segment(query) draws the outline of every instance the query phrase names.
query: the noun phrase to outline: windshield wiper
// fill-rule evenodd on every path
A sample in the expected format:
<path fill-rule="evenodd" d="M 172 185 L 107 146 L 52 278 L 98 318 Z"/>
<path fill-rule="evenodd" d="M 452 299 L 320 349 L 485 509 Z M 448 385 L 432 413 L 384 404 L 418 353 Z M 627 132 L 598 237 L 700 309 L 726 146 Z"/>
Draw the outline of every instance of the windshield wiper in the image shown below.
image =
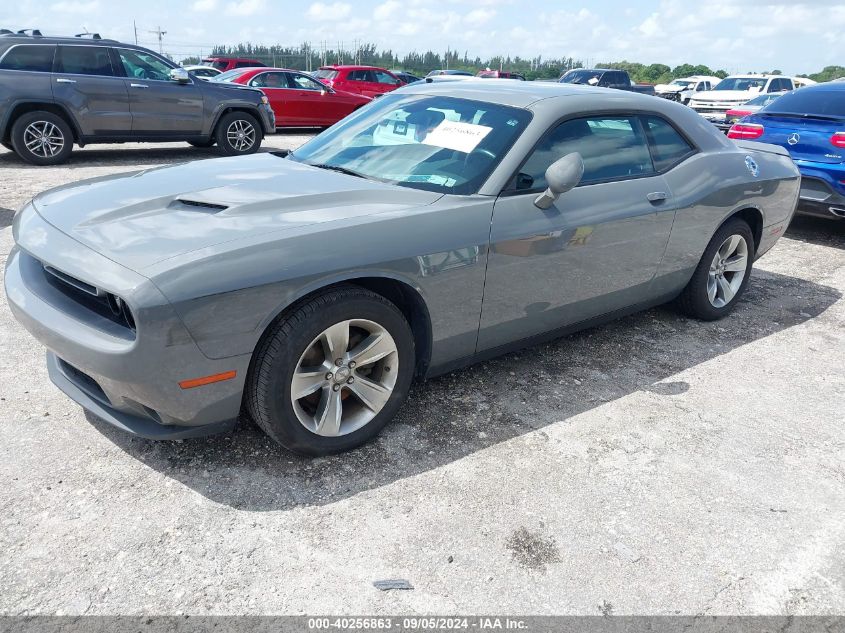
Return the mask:
<path fill-rule="evenodd" d="M 317 168 L 329 170 L 338 172 L 347 175 L 365 179 L 369 179 L 369 177 L 365 175 L 350 169 L 340 166 L 328 164 L 313 164 L 307 163 L 310 165 Z"/>

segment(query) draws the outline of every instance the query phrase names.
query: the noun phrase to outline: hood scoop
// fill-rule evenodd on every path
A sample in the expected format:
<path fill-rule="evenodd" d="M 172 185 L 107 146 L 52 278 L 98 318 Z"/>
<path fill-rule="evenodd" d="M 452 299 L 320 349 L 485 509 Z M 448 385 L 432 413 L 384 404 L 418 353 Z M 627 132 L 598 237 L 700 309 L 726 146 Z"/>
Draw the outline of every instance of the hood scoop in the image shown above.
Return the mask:
<path fill-rule="evenodd" d="M 183 198 L 180 198 L 173 201 L 169 206 L 171 208 L 181 208 L 200 212 L 217 213 L 228 209 L 227 205 L 209 202 L 201 200 L 195 200 Z"/>

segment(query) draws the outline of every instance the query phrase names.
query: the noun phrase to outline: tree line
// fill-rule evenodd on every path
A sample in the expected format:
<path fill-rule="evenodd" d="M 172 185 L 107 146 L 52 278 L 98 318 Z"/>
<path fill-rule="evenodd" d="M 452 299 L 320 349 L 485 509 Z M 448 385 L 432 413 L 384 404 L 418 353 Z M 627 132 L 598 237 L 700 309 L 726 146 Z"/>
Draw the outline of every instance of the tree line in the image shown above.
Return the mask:
<path fill-rule="evenodd" d="M 400 69 L 422 76 L 434 69 L 448 68 L 473 72 L 488 68 L 522 73 L 528 79 L 555 79 L 570 69 L 584 67 L 585 63 L 572 57 L 546 58 L 539 56 L 531 58 L 500 56 L 484 59 L 477 56 L 472 59 L 466 51 L 461 55 L 458 51 L 435 52 L 430 50 L 423 53 L 413 52 L 400 56 L 389 49 L 380 51 L 375 44 L 367 43 L 352 49 L 333 48 L 305 43 L 297 47 L 277 45 L 258 45 L 250 43 L 241 43 L 234 45 L 216 45 L 211 54 L 256 59 L 268 65 L 309 71 L 318 69 L 321 65 L 351 63 L 369 65 L 391 69 Z M 658 63 L 648 65 L 635 62 L 622 61 L 598 63 L 594 66 L 625 70 L 638 83 L 667 83 L 676 78 L 694 75 L 706 75 L 724 78 L 729 74 L 723 69 L 712 69 L 705 65 L 682 64 L 674 67 Z M 845 76 L 845 66 L 828 66 L 820 72 L 803 76 L 821 82 Z M 199 57 L 188 57 L 181 62 L 186 65 L 200 63 Z M 780 70 L 772 70 L 772 74 L 781 74 Z"/>

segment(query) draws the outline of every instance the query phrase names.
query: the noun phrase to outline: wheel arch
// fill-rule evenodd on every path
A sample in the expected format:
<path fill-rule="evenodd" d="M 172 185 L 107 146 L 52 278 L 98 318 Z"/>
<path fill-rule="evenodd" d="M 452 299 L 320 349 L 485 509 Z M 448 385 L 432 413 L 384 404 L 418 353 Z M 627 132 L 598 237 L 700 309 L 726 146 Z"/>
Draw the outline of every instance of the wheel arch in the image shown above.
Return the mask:
<path fill-rule="evenodd" d="M 759 208 L 752 206 L 746 206 L 737 210 L 727 217 L 722 223 L 720 227 L 732 219 L 737 218 L 744 220 L 751 228 L 755 243 L 754 248 L 755 257 L 760 248 L 764 221 L 762 212 Z"/>
<path fill-rule="evenodd" d="M 10 142 L 11 136 L 11 131 L 15 121 L 21 116 L 31 112 L 40 111 L 47 111 L 63 119 L 69 126 L 72 132 L 74 142 L 79 143 L 81 139 L 81 135 L 80 130 L 75 120 L 68 110 L 63 106 L 54 102 L 36 101 L 20 101 L 13 104 L 6 115 L 3 125 L 3 135 L 2 140 L 5 142 Z"/>
<path fill-rule="evenodd" d="M 378 294 L 394 304 L 402 313 L 411 328 L 414 337 L 416 362 L 415 376 L 421 377 L 426 375 L 431 359 L 433 335 L 430 314 L 426 303 L 419 289 L 406 280 L 387 274 L 369 274 L 335 279 L 323 280 L 319 285 L 307 286 L 294 295 L 269 318 L 261 325 L 262 331 L 253 350 L 253 356 L 275 324 L 287 314 L 318 295 L 340 287 L 356 286 Z"/>
<path fill-rule="evenodd" d="M 216 133 L 217 127 L 221 119 L 226 115 L 232 112 L 243 112 L 249 114 L 254 118 L 258 124 L 258 130 L 263 140 L 265 134 L 264 127 L 262 123 L 260 111 L 255 107 L 245 104 L 232 104 L 222 106 L 215 114 L 212 124 L 208 135 L 212 136 Z"/>

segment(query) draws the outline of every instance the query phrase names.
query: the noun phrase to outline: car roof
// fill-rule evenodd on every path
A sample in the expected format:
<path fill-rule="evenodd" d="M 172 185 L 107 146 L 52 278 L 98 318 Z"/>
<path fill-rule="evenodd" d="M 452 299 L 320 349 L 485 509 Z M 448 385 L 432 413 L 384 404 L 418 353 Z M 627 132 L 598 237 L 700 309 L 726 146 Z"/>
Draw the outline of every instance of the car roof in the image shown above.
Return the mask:
<path fill-rule="evenodd" d="M 365 65 L 357 65 L 341 64 L 339 65 L 329 65 L 321 66 L 320 69 L 345 70 L 353 70 L 358 69 L 367 70 L 371 69 L 378 70 L 387 70 L 381 67 Z"/>
<path fill-rule="evenodd" d="M 234 57 L 222 55 L 211 55 L 202 59 L 215 60 L 243 61 L 260 61 L 255 58 L 247 57 Z"/>
<path fill-rule="evenodd" d="M 535 102 L 547 99 L 579 95 L 593 95 L 597 97 L 613 98 L 618 101 L 622 99 L 631 100 L 636 106 L 654 109 L 656 98 L 649 95 L 580 85 L 562 84 L 555 82 L 517 82 L 507 79 L 485 79 L 474 77 L 460 81 L 450 82 L 424 81 L 400 88 L 395 92 L 446 96 L 490 102 L 502 105 L 526 108 Z"/>

